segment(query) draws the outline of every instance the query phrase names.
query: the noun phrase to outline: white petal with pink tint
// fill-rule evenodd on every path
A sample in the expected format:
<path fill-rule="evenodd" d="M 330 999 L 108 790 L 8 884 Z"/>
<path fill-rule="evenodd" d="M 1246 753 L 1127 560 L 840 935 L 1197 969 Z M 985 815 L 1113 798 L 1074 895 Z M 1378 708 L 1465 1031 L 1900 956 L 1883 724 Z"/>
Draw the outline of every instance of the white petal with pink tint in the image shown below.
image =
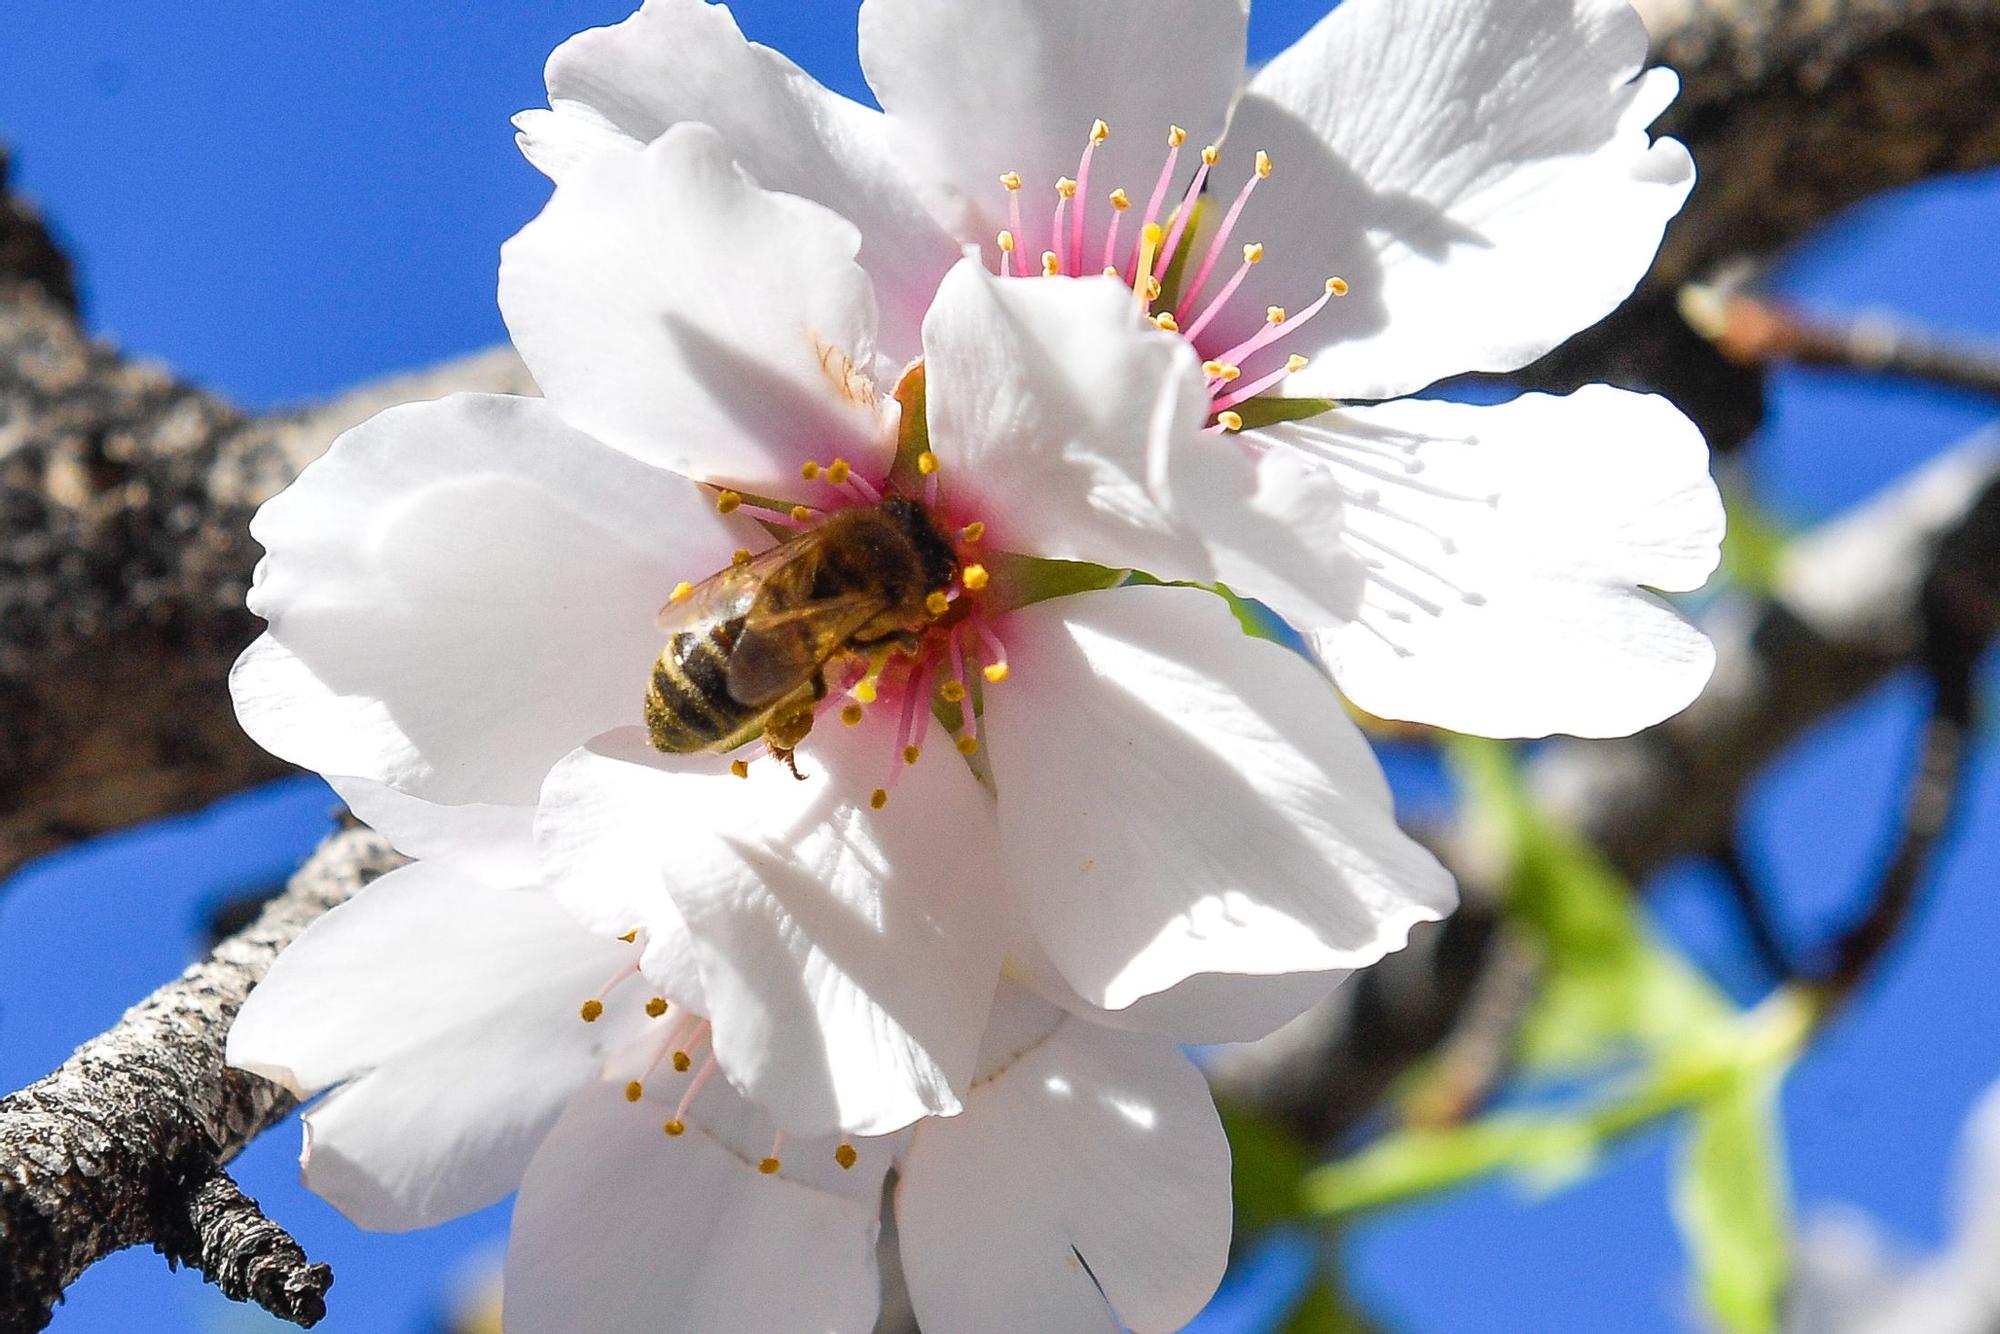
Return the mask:
<path fill-rule="evenodd" d="M 859 15 L 862 66 L 915 170 L 938 185 L 940 214 L 963 240 L 991 245 L 995 232 L 1008 224 L 1001 173 L 1018 172 L 1025 180 L 1022 203 L 1034 219 L 1021 241 L 1031 256 L 1046 248 L 1058 177 L 1075 175 L 1094 120 L 1107 120 L 1112 133 L 1095 153 L 1088 193 L 1098 219 L 1109 217 L 1109 190 L 1121 186 L 1143 202 L 1165 155 L 1169 126 L 1185 127 L 1195 148 L 1218 137 L 1244 72 L 1246 13 L 1242 0 L 1187 0 L 1170 8 L 1145 0 L 866 0 Z"/>
<path fill-rule="evenodd" d="M 842 455 L 871 477 L 885 470 L 890 446 L 886 411 L 875 399 L 877 307 L 868 277 L 854 260 L 861 240 L 853 225 L 815 203 L 763 189 L 738 166 L 728 145 L 708 126 L 683 122 L 639 152 L 594 155 L 563 177 L 546 209 L 503 247 L 499 301 L 516 345 L 552 405 L 570 424 L 640 459 L 699 480 L 780 496 L 796 492 L 803 460 Z"/>
<path fill-rule="evenodd" d="M 1231 1228 L 1229 1148 L 1204 1080 L 1173 1043 L 1062 1018 L 1024 1050 L 991 1051 L 961 1116 L 923 1122 L 901 1160 L 896 1197 L 898 1239 L 915 1313 L 923 1328 L 964 1333 L 1128 1329 L 1141 1334 L 1178 1329 L 1195 1316 L 1215 1290 L 1227 1258 Z M 1012 992 L 1009 1007 L 1033 1006 Z"/>
<path fill-rule="evenodd" d="M 1698 430 L 1664 399 L 1593 385 L 1565 398 L 1531 394 L 1493 407 L 1410 400 L 1273 428 L 1265 436 L 1314 459 L 1352 498 L 1338 539 L 1367 567 L 1356 611 L 1343 622 L 1307 623 L 1343 691 L 1369 712 L 1487 736 L 1624 735 L 1678 712 L 1698 694 L 1713 668 L 1713 649 L 1705 635 L 1649 589 L 1683 591 L 1700 587 L 1717 563 L 1724 516 Z"/>
<path fill-rule="evenodd" d="M 413 797 L 371 780 L 334 776 L 327 781 L 355 817 L 381 834 L 397 851 L 408 857 L 438 863 L 471 879 L 501 887 L 524 888 L 539 884 L 539 870 L 533 841 L 534 807 L 530 805 L 440 804 Z"/>
<path fill-rule="evenodd" d="M 574 1090 L 595 1076 L 609 1047 L 647 1024 L 640 995 L 614 1006 L 595 1025 L 581 1022 L 579 1008 L 634 952 L 630 946 L 583 931 L 543 893 L 484 885 L 423 862 L 391 872 L 313 924 L 276 962 L 248 999 L 230 1031 L 226 1059 L 305 1096 L 338 1084 L 338 1090 L 307 1112 L 306 1183 L 365 1227 L 395 1229 L 427 1226 L 490 1204 L 514 1189 L 531 1154 Z"/>
<path fill-rule="evenodd" d="M 505 1327 L 510 1334 L 620 1334 L 625 1331 L 809 1331 L 813 1334 L 870 1334 L 880 1299 L 875 1259 L 879 1189 L 886 1161 L 856 1167 L 844 1192 L 831 1191 L 758 1170 L 758 1158 L 730 1142 L 729 1132 L 756 1114 L 718 1089 L 703 1097 L 708 1125 L 691 1119 L 687 1133 L 669 1138 L 650 1107 L 629 1104 L 613 1084 L 593 1084 L 574 1100 L 528 1169 L 516 1207 L 506 1263 Z M 829 1153 L 831 1144 L 799 1147 Z"/>
<path fill-rule="evenodd" d="M 1205 547 L 1177 510 L 1169 485 L 1173 461 L 1183 449 L 1211 447 L 1197 434 L 1206 405 L 1198 367 L 1186 342 L 1146 325 L 1130 290 L 1104 277 L 1068 282 L 1002 280 L 967 259 L 949 274 L 925 323 L 926 385 L 931 448 L 941 462 L 939 476 L 954 506 L 987 522 L 992 547 L 1045 557 L 1141 568 L 1161 578 L 1212 578 Z"/>
<path fill-rule="evenodd" d="M 1288 340 L 1284 351 L 1308 354 L 1314 364 L 1287 382 L 1285 393 L 1374 400 L 1410 392 L 1449 374 L 1517 369 L 1611 311 L 1651 265 L 1663 231 L 1693 184 L 1693 163 L 1680 143 L 1650 138 L 1647 128 L 1672 99 L 1677 81 L 1669 70 L 1645 72 L 1647 34 L 1626 0 L 1346 0 L 1297 43 L 1257 73 L 1231 127 L 1230 153 L 1270 149 L 1278 170 L 1242 216 L 1242 239 L 1264 241 L 1268 255 L 1216 331 L 1220 345 L 1251 329 L 1269 303 L 1296 309 L 1319 293 L 1322 279 L 1338 273 L 1353 291 Z"/>
<path fill-rule="evenodd" d="M 1000 965 L 1000 943 L 989 919 L 997 890 L 991 801 L 950 746 L 928 748 L 882 811 L 870 809 L 869 796 L 895 758 L 893 725 L 877 715 L 850 729 L 829 715 L 798 752 L 805 783 L 768 759 L 754 765 L 749 780 L 731 779 L 720 756 L 660 756 L 637 728 L 610 733 L 558 765 L 544 793 L 538 833 L 553 890 L 588 921 L 655 902 L 670 904 L 687 921 L 724 1071 L 735 1085 L 794 1133 L 886 1134 L 926 1114 L 956 1112 L 972 1066 Z"/>
<path fill-rule="evenodd" d="M 1222 599 L 1198 589 L 1135 587 L 1054 599 L 1015 612 L 1006 625 L 1012 675 L 986 694 L 986 716 L 1007 884 L 1047 956 L 1084 1000 L 1118 1010 L 1199 974 L 1316 972 L 1365 966 L 1402 945 L 1412 924 L 1441 917 L 1455 902 L 1451 879 L 1430 855 L 1396 829 L 1386 784 L 1371 752 L 1320 673 L 1291 651 L 1244 635 Z"/>
<path fill-rule="evenodd" d="M 363 778 L 432 800 L 506 805 L 532 802 L 550 765 L 588 737 L 637 714 L 649 665 L 662 647 L 653 617 L 676 583 L 722 567 L 739 545 L 763 545 L 753 524 L 717 516 L 696 487 L 635 462 L 569 429 L 542 401 L 498 396 L 463 395 L 390 409 L 349 432 L 256 515 L 251 531 L 265 549 L 248 599 L 271 628 L 239 660 L 230 680 L 240 721 L 255 740 L 279 756 L 326 774 Z"/>
<path fill-rule="evenodd" d="M 564 42 L 549 59 L 546 75 L 551 109 L 518 115 L 523 151 L 558 182 L 584 158 L 605 150 L 635 151 L 684 121 L 704 122 L 720 132 L 738 162 L 764 186 L 823 204 L 854 224 L 862 234 L 858 260 L 871 277 L 882 306 L 881 350 L 896 365 L 916 356 L 919 323 L 937 282 L 958 256 L 958 248 L 929 215 L 887 139 L 886 117 L 822 86 L 782 54 L 746 40 L 728 7 L 703 0 L 650 0 L 619 24 L 585 31 Z"/>

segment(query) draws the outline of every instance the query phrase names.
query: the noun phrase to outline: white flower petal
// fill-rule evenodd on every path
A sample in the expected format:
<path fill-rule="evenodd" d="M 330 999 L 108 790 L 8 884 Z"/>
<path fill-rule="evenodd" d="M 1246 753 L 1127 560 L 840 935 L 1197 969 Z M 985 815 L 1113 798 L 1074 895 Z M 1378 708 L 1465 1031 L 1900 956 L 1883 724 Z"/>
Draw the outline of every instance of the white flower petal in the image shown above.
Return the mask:
<path fill-rule="evenodd" d="M 1089 184 L 1094 217 L 1089 272 L 1097 272 L 1110 190 L 1124 187 L 1142 208 L 1166 158 L 1168 129 L 1179 124 L 1192 138 L 1181 159 L 1183 189 L 1200 146 L 1218 138 L 1243 72 L 1247 15 L 1243 0 L 1187 0 L 1168 9 L 1146 0 L 866 0 L 859 15 L 862 68 L 918 171 L 940 188 L 939 213 L 963 240 L 991 246 L 997 230 L 1008 225 L 1007 199 L 998 177 L 1013 170 L 1025 180 L 1023 253 L 1033 257 L 1048 247 L 1057 178 L 1075 175 L 1094 120 L 1107 120 L 1112 133 L 1096 152 Z M 1124 237 L 1135 243 L 1136 220 L 1128 217 Z"/>
<path fill-rule="evenodd" d="M 547 63 L 550 110 L 517 117 L 523 149 L 536 164 L 560 182 L 580 159 L 611 147 L 634 151 L 685 120 L 707 122 L 723 136 L 739 163 L 765 187 L 819 202 L 853 223 L 861 232 L 860 265 L 869 272 L 882 305 L 881 351 L 898 366 L 917 355 L 918 324 L 938 281 L 958 256 L 958 248 L 929 215 L 888 143 L 884 115 L 828 90 L 782 54 L 746 40 L 727 6 L 700 0 L 649 0 L 638 12 L 617 25 L 582 32 L 559 47 Z"/>
<path fill-rule="evenodd" d="M 1402 945 L 1413 923 L 1440 917 L 1455 901 L 1448 873 L 1395 826 L 1386 784 L 1372 754 L 1325 679 L 1296 653 L 1244 635 L 1221 599 L 1193 588 L 1132 587 L 1051 600 L 1016 612 L 1005 625 L 1012 676 L 986 695 L 987 730 L 1009 886 L 1048 958 L 1085 1000 L 1117 1010 L 1199 974 L 1315 972 L 1364 966 Z"/>
<path fill-rule="evenodd" d="M 1130 1329 L 1140 1334 L 1178 1329 L 1200 1310 L 1223 1275 L 1231 1229 L 1229 1149 L 1205 1083 L 1187 1059 L 1167 1040 L 1115 1032 L 1067 1018 L 1045 1039 L 975 1087 L 961 1116 L 925 1121 L 915 1132 L 901 1164 L 896 1200 L 899 1245 L 915 1312 L 923 1328 L 961 1333 Z"/>
<path fill-rule="evenodd" d="M 1255 1041 L 1272 1033 L 1324 1000 L 1352 974 L 1352 970 L 1282 973 L 1267 975 L 1200 973 L 1118 1010 L 1095 1004 L 1081 997 L 1047 958 L 1038 944 L 1031 939 L 1015 943 L 1008 956 L 1008 975 L 1049 1002 L 1088 1021 L 1122 1031 L 1163 1036 L 1181 1044 L 1204 1045 Z"/>
<path fill-rule="evenodd" d="M 577 435 L 536 399 L 463 395 L 390 409 L 349 432 L 258 513 L 251 532 L 266 548 L 248 602 L 272 627 L 237 663 L 231 684 L 242 725 L 266 750 L 322 773 L 366 778 L 435 801 L 510 804 L 531 803 L 550 764 L 590 736 L 639 714 L 650 663 L 662 647 L 653 619 L 675 584 L 720 569 L 740 545 L 762 545 L 752 524 L 718 516 L 696 488 Z"/>
<path fill-rule="evenodd" d="M 1340 687 L 1361 707 L 1375 714 L 1489 736 L 1625 735 L 1679 711 L 1699 693 L 1713 667 L 1708 638 L 1648 589 L 1687 590 L 1701 586 L 1717 562 L 1724 517 L 1698 430 L 1664 399 L 1593 385 L 1565 398 L 1533 394 L 1493 407 L 1410 400 L 1270 429 L 1266 436 L 1314 456 L 1351 495 L 1339 540 L 1369 566 L 1356 612 L 1315 637 Z"/>
<path fill-rule="evenodd" d="M 894 724 L 875 716 L 849 729 L 828 717 L 798 751 L 805 783 L 766 759 L 743 782 L 729 777 L 719 756 L 659 756 L 637 728 L 607 734 L 559 765 L 545 789 L 538 833 L 552 889 L 587 921 L 648 925 L 651 905 L 668 903 L 684 917 L 693 942 L 722 1067 L 733 1083 L 793 1133 L 885 1134 L 929 1113 L 953 1113 L 966 1086 L 999 970 L 1000 942 L 989 925 L 997 857 L 990 801 L 950 746 L 928 747 L 882 811 L 870 810 L 869 795 L 895 761 Z"/>
<path fill-rule="evenodd" d="M 875 1256 L 879 1204 L 873 1192 L 833 1193 L 758 1170 L 757 1162 L 695 1124 L 679 1138 L 661 1134 L 661 1117 L 626 1102 L 615 1086 L 597 1083 L 575 1099 L 529 1168 L 514 1216 L 506 1265 L 504 1320 L 509 1334 L 599 1334 L 660 1329 L 818 1334 L 869 1334 L 880 1302 Z M 856 1186 L 879 1189 L 880 1166 Z"/>
<path fill-rule="evenodd" d="M 497 887 L 530 888 L 539 883 L 539 866 L 533 840 L 534 807 L 479 804 L 447 805 L 426 801 L 369 780 L 334 776 L 327 781 L 355 817 L 377 831 L 405 856 L 450 868 L 456 874 Z"/>
<path fill-rule="evenodd" d="M 1625 298 L 1650 265 L 1663 231 L 1693 184 L 1693 163 L 1679 142 L 1650 139 L 1647 127 L 1673 97 L 1676 79 L 1665 69 L 1641 75 L 1648 38 L 1627 0 L 1349 0 L 1256 75 L 1231 127 L 1231 149 L 1268 148 L 1278 167 L 1242 217 L 1240 237 L 1266 243 L 1268 256 L 1213 332 L 1220 346 L 1253 327 L 1269 303 L 1299 310 L 1334 273 L 1354 289 L 1281 346 L 1315 359 L 1283 392 L 1370 400 L 1404 394 L 1452 373 L 1515 370 L 1601 318 Z"/>
<path fill-rule="evenodd" d="M 546 894 L 483 885 L 424 862 L 391 872 L 321 919 L 278 959 L 244 1005 L 228 1037 L 227 1060 L 304 1096 L 338 1083 L 341 1087 L 307 1114 L 306 1183 L 364 1227 L 397 1229 L 426 1226 L 490 1204 L 515 1188 L 529 1158 L 575 1087 L 594 1077 L 609 1047 L 646 1023 L 641 1004 L 610 1005 L 600 1022 L 586 1026 L 577 1011 L 632 954 L 631 947 L 582 932 Z"/>
<path fill-rule="evenodd" d="M 1213 447 L 1197 433 L 1207 406 L 1198 367 L 1185 341 L 1146 325 L 1129 290 L 1108 278 L 1055 282 L 998 280 L 968 259 L 949 274 L 925 323 L 927 419 L 946 494 L 957 510 L 979 515 L 995 548 L 1146 570 L 1162 578 L 1208 577 L 1207 550 L 1176 511 L 1168 489 L 1170 463 L 1180 449 Z"/>
<path fill-rule="evenodd" d="M 885 472 L 891 445 L 874 387 L 876 307 L 868 277 L 854 261 L 860 239 L 852 225 L 815 203 L 762 189 L 735 163 L 728 145 L 706 125 L 683 122 L 637 154 L 599 154 L 566 175 L 543 212 L 503 247 L 498 297 L 515 344 L 552 405 L 571 424 L 636 457 L 689 477 L 783 497 L 798 492 L 803 459 L 841 455 L 872 476 Z"/>

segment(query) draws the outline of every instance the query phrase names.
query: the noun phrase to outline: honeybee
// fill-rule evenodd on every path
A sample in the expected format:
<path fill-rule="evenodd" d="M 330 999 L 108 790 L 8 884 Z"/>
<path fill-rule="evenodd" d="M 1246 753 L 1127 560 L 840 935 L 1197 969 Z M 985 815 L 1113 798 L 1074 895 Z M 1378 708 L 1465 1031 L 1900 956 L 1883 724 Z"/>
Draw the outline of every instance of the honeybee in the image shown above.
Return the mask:
<path fill-rule="evenodd" d="M 799 776 L 792 753 L 813 727 L 814 706 L 827 696 L 826 668 L 838 659 L 900 643 L 915 652 L 921 632 L 934 617 L 927 603 L 948 588 L 959 571 L 956 551 L 924 506 L 914 500 L 894 496 L 872 505 L 848 509 L 702 581 L 662 609 L 658 624 L 670 637 L 653 668 L 644 706 L 650 741 L 662 752 L 728 751 L 760 737 Z"/>

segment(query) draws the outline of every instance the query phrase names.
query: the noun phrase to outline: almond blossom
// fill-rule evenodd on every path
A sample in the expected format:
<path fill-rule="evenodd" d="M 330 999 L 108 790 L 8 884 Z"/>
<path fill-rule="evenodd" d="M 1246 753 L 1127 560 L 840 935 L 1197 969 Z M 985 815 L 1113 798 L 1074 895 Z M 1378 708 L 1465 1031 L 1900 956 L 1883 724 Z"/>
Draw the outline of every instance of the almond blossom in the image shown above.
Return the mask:
<path fill-rule="evenodd" d="M 763 185 L 826 204 L 857 228 L 859 261 L 881 300 L 876 346 L 891 360 L 913 356 L 932 293 L 968 244 L 992 273 L 1036 278 L 1110 274 L 1133 288 L 1158 326 L 1188 340 L 1204 370 L 1205 421 L 1258 463 L 1243 493 L 1184 479 L 1179 511 L 1209 534 L 1217 577 L 1260 596 L 1314 640 L 1344 692 L 1371 713 L 1490 735 L 1625 734 L 1681 709 L 1713 667 L 1708 641 L 1653 592 L 1699 588 L 1716 562 L 1722 516 L 1698 433 L 1663 400 L 1601 387 L 1480 407 L 1399 398 L 1456 372 L 1516 370 L 1612 310 L 1643 274 L 1694 176 L 1682 145 L 1646 133 L 1677 90 L 1670 70 L 1643 71 L 1647 35 L 1624 0 L 1348 0 L 1262 69 L 1246 72 L 1244 0 L 1190 0 L 1167 15 L 1145 0 L 866 0 L 860 12 L 860 60 L 881 112 L 833 94 L 777 53 L 745 41 L 725 7 L 702 0 L 650 0 L 626 22 L 573 37 L 548 62 L 549 109 L 519 116 L 523 151 L 559 182 L 603 155 L 631 154 L 681 122 L 713 124 Z M 578 422 L 613 446 L 662 457 L 630 398 L 608 398 Z M 594 375 L 582 350 L 565 367 L 536 366 L 551 397 L 590 394 Z"/>
<path fill-rule="evenodd" d="M 1001 992 L 961 1114 L 884 1138 L 789 1138 L 718 1076 L 697 980 L 660 987 L 636 969 L 644 945 L 588 934 L 542 892 L 522 886 L 535 869 L 495 849 L 525 849 L 529 809 L 461 815 L 437 806 L 431 832 L 444 857 L 395 870 L 313 925 L 253 992 L 231 1032 L 227 1058 L 308 1098 L 331 1089 L 305 1112 L 304 1181 L 366 1228 L 426 1227 L 519 1193 L 506 1265 L 505 1321 L 509 1334 L 686 1329 L 869 1331 L 880 1303 L 876 1256 L 884 1175 L 894 1165 L 898 1249 L 909 1294 L 924 1328 L 956 1331 L 1101 1328 L 1116 1318 L 1139 1332 L 1179 1328 L 1205 1303 L 1223 1272 L 1230 1231 L 1228 1147 L 1201 1076 L 1169 1040 L 1094 1026 L 1010 985 Z M 354 788 L 363 805 L 384 794 Z"/>
<path fill-rule="evenodd" d="M 1298 654 L 1243 634 L 1227 602 L 1205 588 L 1119 583 L 1117 570 L 1211 585 L 1217 550 L 1180 509 L 1185 494 L 1214 509 L 1251 492 L 1253 462 L 1203 436 L 1204 386 L 1192 348 L 1143 318 L 1128 286 L 1110 277 L 1060 284 L 1006 282 L 966 259 L 944 278 L 920 330 L 921 378 L 879 348 L 877 299 L 852 226 L 825 208 L 759 186 L 712 128 L 685 123 L 641 150 L 582 163 L 502 256 L 501 306 L 547 400 L 469 396 L 393 409 L 349 433 L 256 517 L 266 551 L 250 602 L 270 624 L 232 680 L 243 725 L 268 749 L 328 776 L 387 788 L 361 812 L 402 848 L 419 852 L 442 816 L 424 806 L 534 807 L 543 873 L 559 899 L 600 936 L 640 935 L 645 975 L 664 980 L 686 942 L 725 1078 L 792 1135 L 879 1134 L 963 1108 L 1003 969 L 1080 1014 L 1193 1040 L 1251 1036 L 1274 1026 L 1452 906 L 1450 877 L 1396 826 L 1381 770 L 1324 676 Z M 845 657 L 793 771 L 758 752 L 660 754 L 638 724 L 650 666 L 663 647 L 654 614 L 693 583 L 834 512 L 894 494 L 917 499 L 954 545 L 952 582 L 902 651 Z M 1273 549 L 1307 539 L 1266 524 Z"/>

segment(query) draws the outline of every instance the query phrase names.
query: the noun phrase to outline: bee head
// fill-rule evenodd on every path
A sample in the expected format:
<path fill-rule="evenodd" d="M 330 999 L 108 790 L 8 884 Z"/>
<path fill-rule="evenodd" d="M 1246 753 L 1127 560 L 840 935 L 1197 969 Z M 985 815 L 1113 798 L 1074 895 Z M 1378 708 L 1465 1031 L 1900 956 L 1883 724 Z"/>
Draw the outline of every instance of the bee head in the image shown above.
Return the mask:
<path fill-rule="evenodd" d="M 903 497 L 891 497 L 881 502 L 881 511 L 904 531 L 923 562 L 926 591 L 943 590 L 951 584 L 958 571 L 958 558 L 952 543 L 940 529 L 926 507 L 918 501 Z"/>

